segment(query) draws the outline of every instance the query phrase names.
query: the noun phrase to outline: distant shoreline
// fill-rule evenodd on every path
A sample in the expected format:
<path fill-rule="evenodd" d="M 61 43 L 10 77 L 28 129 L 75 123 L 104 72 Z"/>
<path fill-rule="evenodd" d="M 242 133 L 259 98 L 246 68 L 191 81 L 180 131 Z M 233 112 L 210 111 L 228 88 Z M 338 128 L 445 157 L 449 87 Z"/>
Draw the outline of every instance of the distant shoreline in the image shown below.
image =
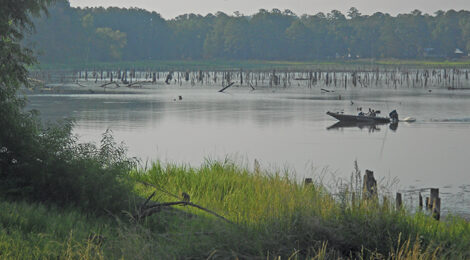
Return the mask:
<path fill-rule="evenodd" d="M 30 67 L 30 70 L 67 70 L 90 69 L 139 69 L 170 70 L 238 70 L 242 69 L 251 70 L 267 70 L 278 69 L 297 70 L 328 69 L 341 67 L 350 69 L 357 67 L 363 68 L 378 67 L 398 67 L 421 68 L 470 68 L 470 58 L 456 59 L 458 60 L 440 59 L 382 59 L 328 60 L 298 61 L 268 60 L 149 60 L 127 61 L 105 62 L 96 62 L 84 63 L 80 62 L 72 63 L 43 63 Z"/>

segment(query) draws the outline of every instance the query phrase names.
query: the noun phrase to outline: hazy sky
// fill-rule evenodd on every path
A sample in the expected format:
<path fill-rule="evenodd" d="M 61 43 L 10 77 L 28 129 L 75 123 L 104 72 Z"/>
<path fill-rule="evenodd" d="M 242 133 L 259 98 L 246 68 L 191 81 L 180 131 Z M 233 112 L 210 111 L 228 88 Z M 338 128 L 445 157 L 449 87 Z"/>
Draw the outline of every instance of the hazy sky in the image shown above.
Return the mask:
<path fill-rule="evenodd" d="M 276 8 L 282 10 L 289 9 L 298 15 L 305 14 L 314 14 L 318 12 L 328 12 L 334 9 L 341 10 L 344 14 L 352 6 L 357 7 L 362 14 L 370 14 L 378 11 L 395 15 L 398 13 L 408 13 L 415 9 L 419 9 L 425 13 L 433 14 L 436 10 L 446 10 L 450 9 L 461 10 L 461 9 L 470 10 L 470 0 L 358 0 L 354 1 L 342 0 L 70 0 L 71 5 L 83 7 L 88 6 L 101 6 L 136 7 L 158 12 L 166 19 L 173 18 L 181 14 L 190 13 L 206 14 L 222 11 L 228 14 L 238 11 L 243 14 L 248 15 L 255 13 L 262 8 L 269 10 Z"/>

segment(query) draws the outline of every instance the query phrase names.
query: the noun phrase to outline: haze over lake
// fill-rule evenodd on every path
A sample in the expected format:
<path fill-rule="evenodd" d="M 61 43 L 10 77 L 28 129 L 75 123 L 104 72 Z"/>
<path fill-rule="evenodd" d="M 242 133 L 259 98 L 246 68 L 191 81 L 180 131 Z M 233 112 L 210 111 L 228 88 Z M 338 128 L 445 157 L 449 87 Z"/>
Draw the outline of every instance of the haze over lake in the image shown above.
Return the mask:
<path fill-rule="evenodd" d="M 470 178 L 468 158 L 470 149 L 470 92 L 460 91 L 412 89 L 402 90 L 381 89 L 339 90 L 334 93 L 323 93 L 318 89 L 293 89 L 273 88 L 251 91 L 247 88 L 232 88 L 225 93 L 217 93 L 218 88 L 212 87 L 197 88 L 162 87 L 152 90 L 140 90 L 133 94 L 92 94 L 32 95 L 30 108 L 38 109 L 46 120 L 54 120 L 71 117 L 76 120 L 75 132 L 84 141 L 98 141 L 105 130 L 110 128 L 118 141 L 124 141 L 129 148 L 130 155 L 140 158 L 142 162 L 160 160 L 171 162 L 186 163 L 197 166 L 209 158 L 223 160 L 227 156 L 252 168 L 256 158 L 264 169 L 287 169 L 296 174 L 297 178 L 325 176 L 325 181 L 334 178 L 349 178 L 356 159 L 361 170 L 372 169 L 378 178 L 399 179 L 398 190 L 410 190 L 419 188 L 440 187 L 444 209 L 456 212 L 470 212 Z M 375 127 L 328 128 L 337 122 L 326 114 L 327 111 L 340 111 L 356 114 L 358 107 L 379 109 L 384 115 L 396 108 L 401 118 L 412 116 L 418 120 L 413 123 L 399 123 L 398 128 L 392 131 L 387 124 Z"/>

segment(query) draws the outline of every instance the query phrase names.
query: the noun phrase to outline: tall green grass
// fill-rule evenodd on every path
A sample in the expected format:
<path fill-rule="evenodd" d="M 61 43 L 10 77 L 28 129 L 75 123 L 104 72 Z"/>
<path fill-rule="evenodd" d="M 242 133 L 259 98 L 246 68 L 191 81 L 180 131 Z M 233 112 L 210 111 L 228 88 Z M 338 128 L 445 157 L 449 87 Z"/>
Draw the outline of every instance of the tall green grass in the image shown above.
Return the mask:
<path fill-rule="evenodd" d="M 109 219 L 96 217 L 88 218 L 77 210 L 60 208 L 33 203 L 0 201 L 0 259 L 85 259 L 98 258 L 102 256 L 102 252 L 98 244 L 93 242 L 93 238 L 99 235 L 108 235 L 112 223 Z"/>
<path fill-rule="evenodd" d="M 133 209 L 114 215 L 94 215 L 73 207 L 67 208 L 28 202 L 0 201 L 0 258 L 31 259 L 176 259 L 344 259 L 468 259 L 470 255 L 470 223 L 458 218 L 449 218 L 445 221 L 437 221 L 423 213 L 413 214 L 404 209 L 397 210 L 388 203 L 376 200 L 361 200 L 360 184 L 349 185 L 334 196 L 320 184 L 304 185 L 287 173 L 281 172 L 251 171 L 232 162 L 208 161 L 199 168 L 156 162 L 149 168 L 131 171 L 131 176 L 136 182 L 134 192 L 142 197 L 149 196 L 156 189 L 140 183 L 145 182 L 158 187 L 154 202 L 180 201 L 182 192 L 189 193 L 192 202 L 217 212 L 233 223 L 228 223 L 205 212 L 188 206 L 164 210 L 137 223 L 132 217 Z"/>
<path fill-rule="evenodd" d="M 339 256 L 378 256 L 389 257 L 409 254 L 415 251 L 423 256 L 455 257 L 470 258 L 470 225 L 462 219 L 455 218 L 445 222 L 439 222 L 422 213 L 412 214 L 403 209 L 397 211 L 388 203 L 380 203 L 376 200 L 368 201 L 360 200 L 360 193 L 354 203 L 350 200 L 351 190 L 343 190 L 339 197 L 333 197 L 322 185 L 303 185 L 287 174 L 255 171 L 251 172 L 230 162 L 207 162 L 198 169 L 182 165 L 155 163 L 148 170 L 134 171 L 133 176 L 138 180 L 150 183 L 164 190 L 157 199 L 163 201 L 172 201 L 176 199 L 167 193 L 178 195 L 186 191 L 191 197 L 191 201 L 215 211 L 247 230 L 257 235 L 250 243 L 259 248 L 259 256 L 278 255 L 287 257 L 297 251 L 296 255 L 305 257 L 312 256 L 327 240 L 329 250 Z M 147 186 L 142 185 L 136 187 L 138 193 L 147 195 L 153 190 Z M 186 209 L 191 213 L 202 214 L 193 209 Z"/>

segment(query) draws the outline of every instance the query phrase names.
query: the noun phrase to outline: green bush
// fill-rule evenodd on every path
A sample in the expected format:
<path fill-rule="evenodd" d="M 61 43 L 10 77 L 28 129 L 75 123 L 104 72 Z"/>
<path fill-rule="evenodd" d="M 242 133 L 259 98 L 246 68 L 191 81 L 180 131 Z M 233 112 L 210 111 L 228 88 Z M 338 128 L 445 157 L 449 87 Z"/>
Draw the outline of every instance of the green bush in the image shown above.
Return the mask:
<path fill-rule="evenodd" d="M 74 205 L 86 210 L 99 211 L 104 209 L 114 211 L 121 209 L 127 204 L 131 194 L 131 186 L 127 174 L 134 165 L 134 161 L 127 158 L 125 149 L 114 142 L 110 132 L 106 132 L 103 136 L 100 146 L 90 143 L 80 144 L 71 133 L 72 122 L 64 122 L 42 128 L 37 118 L 33 117 L 24 117 L 22 123 L 16 126 L 19 130 L 4 137 L 7 133 L 2 133 L 2 140 L 19 140 L 16 142 L 12 141 L 12 146 L 3 141 L 0 148 L 0 170 L 1 192 L 4 196 L 16 198 L 26 198 L 37 201 L 55 203 L 59 205 Z"/>
<path fill-rule="evenodd" d="M 112 210 L 120 209 L 131 194 L 127 176 L 130 169 L 133 165 L 133 161 L 126 158 L 124 148 L 115 144 L 109 132 L 104 134 L 100 148 L 92 144 L 79 144 L 76 139 L 71 133 L 72 123 L 68 122 L 44 127 L 36 113 L 24 111 L 25 99 L 20 97 L 17 92 L 22 85 L 28 85 L 28 72 L 25 67 L 36 62 L 32 55 L 32 51 L 22 46 L 23 32 L 34 29 L 31 18 L 47 11 L 47 5 L 54 0 L 27 0 L 25 1 L 7 1 L 1 10 L 0 21 L 0 179 L 0 195 L 16 198 L 27 199 L 44 202 L 51 202 L 61 205 L 73 204 L 83 209 L 97 211 L 105 209 Z"/>

